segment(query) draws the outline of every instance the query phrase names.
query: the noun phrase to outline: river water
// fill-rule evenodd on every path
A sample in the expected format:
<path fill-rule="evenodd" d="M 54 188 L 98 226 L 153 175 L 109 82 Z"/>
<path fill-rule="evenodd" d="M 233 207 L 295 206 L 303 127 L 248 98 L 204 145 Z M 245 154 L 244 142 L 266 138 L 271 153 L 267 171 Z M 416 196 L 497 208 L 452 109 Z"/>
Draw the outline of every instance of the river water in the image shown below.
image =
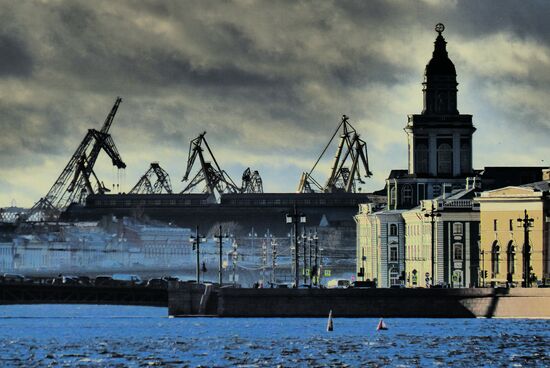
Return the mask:
<path fill-rule="evenodd" d="M 26 306 L 0 306 L 0 358 L 2 367 L 40 367 L 44 366 L 65 367 L 147 367 L 154 366 L 173 367 L 222 366 L 261 367 L 270 366 L 295 367 L 316 366 L 320 367 L 369 366 L 427 367 L 431 366 L 478 367 L 508 366 L 515 367 L 550 367 L 550 320 L 518 319 L 387 319 L 388 331 L 376 332 L 377 319 L 334 318 L 334 332 L 326 332 L 326 319 L 313 318 L 305 319 L 256 318 L 246 319 L 197 318 L 175 319 L 167 318 L 166 308 L 77 305 L 30 305 Z"/>

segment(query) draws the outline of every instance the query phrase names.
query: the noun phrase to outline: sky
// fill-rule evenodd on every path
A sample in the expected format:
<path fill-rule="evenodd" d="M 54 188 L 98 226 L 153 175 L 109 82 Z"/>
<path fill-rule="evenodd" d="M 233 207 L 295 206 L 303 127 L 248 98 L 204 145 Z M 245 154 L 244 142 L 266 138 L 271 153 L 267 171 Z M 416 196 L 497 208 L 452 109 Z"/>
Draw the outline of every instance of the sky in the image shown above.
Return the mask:
<path fill-rule="evenodd" d="M 372 175 L 363 186 L 363 192 L 381 189 L 390 170 L 407 168 L 406 115 L 422 112 L 422 78 L 433 49 L 435 23 L 444 23 L 448 54 L 458 70 L 458 108 L 461 114 L 472 114 L 477 131 L 474 135 L 474 167 L 495 166 L 549 166 L 550 156 L 550 22 L 550 2 L 544 1 L 314 1 L 211 1 L 207 0 L 187 1 L 77 1 L 0 1 L 0 206 L 30 206 L 48 191 L 89 129 L 100 129 L 117 96 L 124 98 L 110 132 L 128 169 L 118 174 L 103 153 L 96 166 L 96 174 L 109 186 L 118 182 L 122 191 L 129 191 L 152 162 L 158 162 L 170 175 L 175 192 L 183 189 L 189 142 L 203 131 L 221 167 L 238 183 L 247 166 L 260 171 L 266 192 L 295 192 L 302 171 L 309 171 L 345 113 L 367 144 Z M 321 183 L 327 178 L 334 146 L 312 175 Z"/>

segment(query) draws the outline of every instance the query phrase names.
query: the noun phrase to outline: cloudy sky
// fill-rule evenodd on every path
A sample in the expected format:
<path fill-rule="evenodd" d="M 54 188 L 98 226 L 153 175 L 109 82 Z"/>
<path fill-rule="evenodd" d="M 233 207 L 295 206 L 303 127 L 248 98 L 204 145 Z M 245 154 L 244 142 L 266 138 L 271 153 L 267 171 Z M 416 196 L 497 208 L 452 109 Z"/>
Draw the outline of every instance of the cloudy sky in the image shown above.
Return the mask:
<path fill-rule="evenodd" d="M 301 172 L 309 170 L 343 115 L 347 114 L 366 142 L 374 176 L 363 186 L 366 191 L 381 189 L 390 169 L 406 168 L 406 115 L 422 111 L 421 84 L 425 65 L 432 55 L 435 23 L 445 23 L 449 55 L 457 67 L 459 87 L 459 111 L 474 116 L 474 166 L 519 165 L 550 165 L 550 22 L 550 3 L 546 1 L 269 1 L 87 1 L 0 1 L 0 206 L 29 206 L 48 191 L 89 128 L 100 128 L 117 95 L 124 99 L 110 131 L 128 168 L 119 176 L 105 159 L 99 160 L 96 171 L 108 186 L 120 179 L 124 189 L 128 191 L 154 160 L 170 173 L 175 190 L 182 190 L 189 142 L 203 130 L 221 165 L 237 182 L 246 166 L 260 171 L 266 191 L 295 191 Z M 323 182 L 329 167 L 328 156 L 314 176 Z"/>

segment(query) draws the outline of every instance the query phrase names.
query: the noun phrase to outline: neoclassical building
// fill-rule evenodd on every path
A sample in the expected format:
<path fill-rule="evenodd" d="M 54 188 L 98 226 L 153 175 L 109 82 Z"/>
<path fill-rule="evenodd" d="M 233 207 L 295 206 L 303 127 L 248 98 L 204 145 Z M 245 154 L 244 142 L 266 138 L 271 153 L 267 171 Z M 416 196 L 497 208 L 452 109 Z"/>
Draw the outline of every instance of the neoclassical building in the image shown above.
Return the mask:
<path fill-rule="evenodd" d="M 441 196 L 435 199 L 422 201 L 421 205 L 411 210 L 403 212 L 406 232 L 405 248 L 406 260 L 405 264 L 407 287 L 425 287 L 433 285 L 446 285 L 456 288 L 478 286 L 479 266 L 479 206 L 474 200 L 477 192 L 475 188 L 470 188 L 465 190 L 455 192 L 448 196 Z"/>
<path fill-rule="evenodd" d="M 369 203 L 360 205 L 359 213 L 354 217 L 357 224 L 357 266 L 357 276 L 359 280 L 375 280 L 378 287 L 389 287 L 402 284 L 405 267 L 405 230 L 402 214 L 405 210 L 377 210 L 374 204 Z"/>
<path fill-rule="evenodd" d="M 530 269 L 527 273 L 534 282 L 548 280 L 550 275 L 550 175 L 547 171 L 543 181 L 520 186 L 511 186 L 484 192 L 476 200 L 480 203 L 481 214 L 480 223 L 481 235 L 481 273 L 483 274 L 482 283 L 486 285 L 502 285 L 506 283 L 512 283 L 520 287 L 524 282 L 526 270 L 525 259 L 528 258 Z M 522 220 L 527 216 L 529 220 L 529 245 L 526 255 L 525 246 L 525 231 Z"/>

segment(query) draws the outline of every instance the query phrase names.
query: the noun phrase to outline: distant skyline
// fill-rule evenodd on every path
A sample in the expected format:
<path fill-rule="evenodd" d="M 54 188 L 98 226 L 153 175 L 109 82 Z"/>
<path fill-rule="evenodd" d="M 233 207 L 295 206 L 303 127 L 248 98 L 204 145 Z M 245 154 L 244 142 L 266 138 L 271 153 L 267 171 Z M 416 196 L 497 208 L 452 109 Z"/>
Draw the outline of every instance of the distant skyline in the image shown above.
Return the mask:
<path fill-rule="evenodd" d="M 458 110 L 463 114 L 472 114 L 476 130 L 473 143 L 473 167 L 491 166 L 550 166 L 550 155 L 550 25 L 547 21 L 550 5 L 547 1 L 325 1 L 60 1 L 0 1 L 0 206 L 29 206 L 45 195 L 90 127 L 98 130 L 118 95 L 124 98 L 110 132 L 128 168 L 119 176 L 103 154 L 96 167 L 97 175 L 110 187 L 120 177 L 123 191 L 128 191 L 155 160 L 170 174 L 175 192 L 185 187 L 181 180 L 185 171 L 189 142 L 203 131 L 220 164 L 238 184 L 246 167 L 260 171 L 266 192 L 295 192 L 301 173 L 310 169 L 345 113 L 367 143 L 372 176 L 363 187 L 363 192 L 381 189 L 391 169 L 407 169 L 407 144 L 404 129 L 408 114 L 421 113 L 423 71 L 432 54 L 436 22 L 444 23 L 448 54 L 458 70 Z M 335 147 L 330 149 L 313 176 L 322 182 L 326 179 Z"/>

